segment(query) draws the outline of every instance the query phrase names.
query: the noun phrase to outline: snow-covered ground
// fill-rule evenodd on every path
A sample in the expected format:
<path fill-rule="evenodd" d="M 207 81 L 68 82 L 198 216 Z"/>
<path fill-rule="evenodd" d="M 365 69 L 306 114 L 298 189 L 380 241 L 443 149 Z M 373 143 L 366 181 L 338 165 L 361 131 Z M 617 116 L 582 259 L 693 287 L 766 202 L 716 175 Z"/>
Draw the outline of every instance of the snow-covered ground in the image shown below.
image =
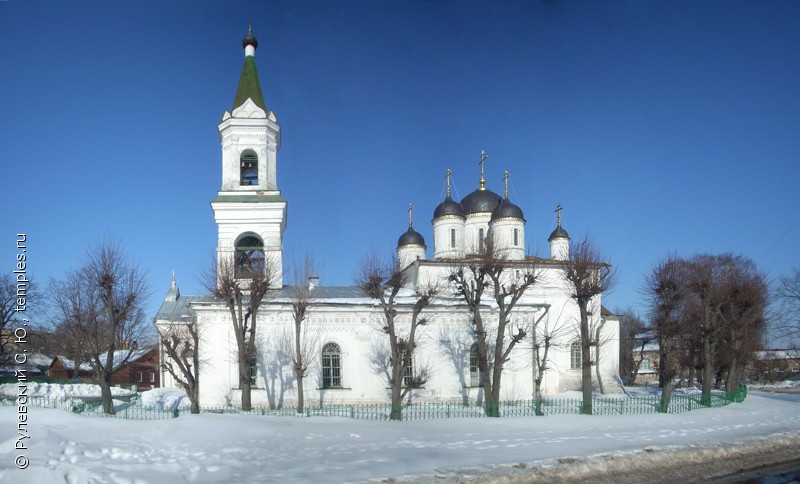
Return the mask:
<path fill-rule="evenodd" d="M 392 478 L 424 481 L 485 476 L 577 463 L 571 467 L 593 470 L 610 469 L 608 461 L 629 459 L 666 461 L 682 454 L 711 458 L 722 453 L 730 454 L 733 442 L 744 448 L 756 442 L 800 441 L 800 395 L 752 392 L 744 403 L 683 413 L 612 416 L 589 416 L 573 415 L 490 419 L 483 418 L 397 422 L 355 420 L 330 417 L 295 418 L 250 415 L 184 414 L 175 419 L 142 421 L 91 417 L 53 409 L 29 408 L 27 450 L 15 451 L 18 416 L 16 407 L 0 407 L 0 482 L 31 483 L 68 482 L 277 482 L 348 482 Z M 166 409 L 182 404 L 175 392 L 161 391 L 143 394 L 145 399 Z M 31 460 L 28 469 L 17 470 L 14 459 L 21 454 Z"/>

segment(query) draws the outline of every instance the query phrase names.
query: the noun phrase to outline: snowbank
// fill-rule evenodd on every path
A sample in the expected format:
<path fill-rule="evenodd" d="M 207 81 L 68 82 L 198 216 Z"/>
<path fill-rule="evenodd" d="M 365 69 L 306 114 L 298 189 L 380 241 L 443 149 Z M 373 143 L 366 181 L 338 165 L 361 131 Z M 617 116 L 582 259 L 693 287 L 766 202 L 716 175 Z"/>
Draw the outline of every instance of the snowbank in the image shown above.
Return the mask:
<path fill-rule="evenodd" d="M 747 386 L 752 389 L 775 390 L 787 389 L 790 390 L 800 390 L 800 380 L 787 380 L 769 384 L 753 384 Z"/>
<path fill-rule="evenodd" d="M 27 395 L 30 397 L 44 397 L 52 399 L 70 397 L 76 398 L 87 397 L 101 397 L 101 389 L 99 385 L 93 384 L 63 384 L 47 383 L 27 382 Z M 0 397 L 16 397 L 19 392 L 18 383 L 7 383 L 0 385 Z M 130 390 L 115 387 L 111 387 L 112 396 L 127 396 L 136 393 Z"/>
<path fill-rule="evenodd" d="M 141 393 L 138 404 L 144 407 L 153 408 L 160 410 L 188 409 L 191 407 L 191 403 L 187 395 L 181 390 L 170 388 L 157 388 Z"/>

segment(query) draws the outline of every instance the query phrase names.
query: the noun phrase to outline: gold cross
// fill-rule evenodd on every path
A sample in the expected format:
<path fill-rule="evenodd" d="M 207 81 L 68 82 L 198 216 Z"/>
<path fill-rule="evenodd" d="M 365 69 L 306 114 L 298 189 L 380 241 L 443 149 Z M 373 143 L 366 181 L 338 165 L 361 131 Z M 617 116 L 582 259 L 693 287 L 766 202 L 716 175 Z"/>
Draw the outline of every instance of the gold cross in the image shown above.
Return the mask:
<path fill-rule="evenodd" d="M 481 164 L 481 180 L 480 178 L 481 189 L 484 189 L 485 183 L 484 171 L 485 167 L 485 161 L 487 157 L 486 151 L 482 150 L 481 153 L 480 166 Z"/>

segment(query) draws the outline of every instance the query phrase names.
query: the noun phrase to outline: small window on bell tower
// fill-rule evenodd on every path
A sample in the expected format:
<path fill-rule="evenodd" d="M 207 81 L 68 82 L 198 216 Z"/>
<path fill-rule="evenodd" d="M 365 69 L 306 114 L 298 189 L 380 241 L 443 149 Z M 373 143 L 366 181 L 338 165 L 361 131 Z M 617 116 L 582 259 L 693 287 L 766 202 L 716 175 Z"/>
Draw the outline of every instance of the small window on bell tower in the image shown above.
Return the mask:
<path fill-rule="evenodd" d="M 251 150 L 245 150 L 240 157 L 240 186 L 251 186 L 258 185 L 258 158 L 255 152 Z"/>

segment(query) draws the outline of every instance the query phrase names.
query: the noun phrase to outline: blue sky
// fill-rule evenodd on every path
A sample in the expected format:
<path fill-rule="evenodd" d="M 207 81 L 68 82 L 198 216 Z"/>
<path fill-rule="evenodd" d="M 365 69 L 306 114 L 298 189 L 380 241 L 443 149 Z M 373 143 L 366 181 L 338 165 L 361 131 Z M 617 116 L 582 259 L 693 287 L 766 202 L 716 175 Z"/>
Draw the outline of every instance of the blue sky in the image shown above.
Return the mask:
<path fill-rule="evenodd" d="M 800 206 L 797 187 L 800 176 L 800 1 L 481 2 L 431 1 L 387 2 L 71 2 L 10 0 L 0 2 L 2 204 L 6 209 L 0 233 L 0 259 L 13 271 L 15 233 L 29 234 L 29 273 L 43 281 L 79 264 L 86 249 L 108 235 L 118 238 L 147 272 L 153 293 L 147 306 L 154 315 L 175 270 L 183 294 L 201 293 L 197 275 L 208 265 L 216 245 L 216 228 L 209 203 L 221 186 L 221 159 L 217 122 L 233 101 L 243 58 L 241 43 L 250 17 L 260 46 L 255 54 L 266 102 L 282 126 L 282 147 L 278 156 L 278 184 L 289 205 L 284 247 L 290 255 L 311 249 L 322 266 L 322 284 L 349 284 L 361 257 L 373 249 L 389 254 L 406 227 L 408 202 L 415 205 L 415 228 L 425 236 L 432 256 L 431 215 L 443 197 L 445 169 L 452 168 L 459 199 L 478 187 L 480 150 L 486 151 L 488 187 L 501 194 L 503 169 L 512 171 L 511 199 L 524 209 L 529 250 L 546 256 L 556 203 L 564 205 L 563 225 L 575 239 L 589 233 L 620 272 L 620 286 L 603 301 L 611 308 L 642 307 L 642 276 L 667 253 L 730 252 L 751 257 L 773 279 L 800 265 Z"/>

